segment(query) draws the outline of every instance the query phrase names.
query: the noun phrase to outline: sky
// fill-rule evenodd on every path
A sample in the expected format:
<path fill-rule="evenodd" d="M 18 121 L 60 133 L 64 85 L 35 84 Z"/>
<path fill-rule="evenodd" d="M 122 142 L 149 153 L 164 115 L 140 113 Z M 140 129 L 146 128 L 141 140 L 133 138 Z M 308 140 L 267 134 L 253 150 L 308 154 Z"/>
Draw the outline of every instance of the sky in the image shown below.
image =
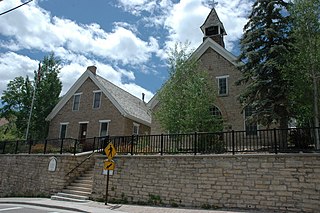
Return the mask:
<path fill-rule="evenodd" d="M 202 43 L 203 35 L 200 29 L 211 9 L 205 1 L 198 0 L 72 0 L 35 0 L 15 10 L 0 16 L 0 98 L 8 83 L 16 77 L 20 76 L 33 78 L 34 72 L 38 67 L 38 63 L 52 52 L 61 60 L 61 70 L 59 76 L 63 85 L 61 96 L 65 94 L 72 85 L 89 66 L 93 65 L 97 66 L 97 74 L 101 76 L 134 95 L 140 98 L 144 92 L 146 101 L 150 100 L 155 93 L 159 90 L 168 77 L 168 70 L 166 64 L 167 54 L 177 42 L 190 42 L 190 49 L 195 49 Z M 227 33 L 225 37 L 226 49 L 235 55 L 239 55 L 239 47 L 238 43 L 252 5 L 252 0 L 216 0 L 215 8 L 220 19 L 223 23 Z M 0 14 L 25 2 L 28 0 L 0 0 Z"/>

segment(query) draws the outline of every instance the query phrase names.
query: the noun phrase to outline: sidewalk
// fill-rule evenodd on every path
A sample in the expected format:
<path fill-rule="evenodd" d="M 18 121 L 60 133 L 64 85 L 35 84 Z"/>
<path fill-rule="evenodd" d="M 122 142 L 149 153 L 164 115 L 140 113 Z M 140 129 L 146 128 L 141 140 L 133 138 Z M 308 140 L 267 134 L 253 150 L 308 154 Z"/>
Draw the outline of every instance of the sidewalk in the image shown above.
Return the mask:
<path fill-rule="evenodd" d="M 85 203 L 81 203 L 62 201 L 52 200 L 48 198 L 0 198 L 0 204 L 16 204 L 31 205 L 47 207 L 73 211 L 79 212 L 98 213 L 159 213 L 239 213 L 248 212 L 252 213 L 255 211 L 232 211 L 212 210 L 190 209 L 173 208 L 159 207 L 143 206 L 110 204 L 106 206 L 104 203 L 97 202 L 91 201 Z"/>

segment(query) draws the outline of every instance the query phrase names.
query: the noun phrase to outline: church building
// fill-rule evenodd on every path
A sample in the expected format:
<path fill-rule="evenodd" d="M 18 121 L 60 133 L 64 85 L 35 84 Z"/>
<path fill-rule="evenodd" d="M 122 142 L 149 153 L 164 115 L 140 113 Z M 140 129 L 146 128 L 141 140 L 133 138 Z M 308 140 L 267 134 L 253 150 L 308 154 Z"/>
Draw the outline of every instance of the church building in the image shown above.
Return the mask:
<path fill-rule="evenodd" d="M 224 37 L 227 33 L 214 8 L 210 12 L 202 26 L 200 28 L 203 33 L 203 42 L 194 52 L 192 56 L 199 61 L 201 67 L 209 72 L 209 75 L 213 82 L 216 88 L 217 96 L 211 110 L 214 115 L 221 115 L 223 120 L 224 127 L 224 131 L 235 130 L 241 131 L 246 130 L 248 134 L 257 134 L 257 125 L 251 123 L 245 122 L 247 116 L 251 115 L 250 111 L 246 110 L 242 114 L 242 107 L 239 102 L 238 98 L 244 87 L 235 85 L 236 81 L 240 79 L 241 73 L 237 68 L 238 64 L 237 57 L 225 49 Z M 151 134 L 156 134 L 165 133 L 161 128 L 159 123 L 153 115 L 152 119 L 151 130 Z M 155 95 L 148 104 L 152 111 L 155 112 L 158 108 L 160 104 L 157 99 L 157 95 Z"/>

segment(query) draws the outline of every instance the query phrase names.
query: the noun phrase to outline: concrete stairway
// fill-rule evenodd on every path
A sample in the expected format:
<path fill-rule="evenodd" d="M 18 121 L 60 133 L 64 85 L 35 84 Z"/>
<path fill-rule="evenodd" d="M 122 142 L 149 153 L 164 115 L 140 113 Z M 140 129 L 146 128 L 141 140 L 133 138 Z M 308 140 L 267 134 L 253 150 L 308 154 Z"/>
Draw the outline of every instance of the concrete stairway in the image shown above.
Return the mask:
<path fill-rule="evenodd" d="M 68 186 L 60 192 L 55 195 L 51 196 L 52 201 L 53 200 L 59 200 L 75 202 L 88 202 L 89 200 L 89 196 L 91 195 L 92 191 L 93 177 L 94 173 L 93 172 L 93 168 L 89 169 L 91 170 L 86 171 L 83 175 L 79 177 L 73 182 Z"/>

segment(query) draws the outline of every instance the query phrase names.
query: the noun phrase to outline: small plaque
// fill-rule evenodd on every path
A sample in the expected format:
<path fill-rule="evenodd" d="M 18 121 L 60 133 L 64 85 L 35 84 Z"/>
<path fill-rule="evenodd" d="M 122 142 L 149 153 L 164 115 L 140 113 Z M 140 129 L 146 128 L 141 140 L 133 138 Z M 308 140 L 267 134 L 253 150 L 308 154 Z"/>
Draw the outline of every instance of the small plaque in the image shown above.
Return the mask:
<path fill-rule="evenodd" d="M 55 157 L 51 157 L 50 160 L 48 167 L 48 171 L 53 172 L 56 170 L 57 164 L 57 159 Z"/>

